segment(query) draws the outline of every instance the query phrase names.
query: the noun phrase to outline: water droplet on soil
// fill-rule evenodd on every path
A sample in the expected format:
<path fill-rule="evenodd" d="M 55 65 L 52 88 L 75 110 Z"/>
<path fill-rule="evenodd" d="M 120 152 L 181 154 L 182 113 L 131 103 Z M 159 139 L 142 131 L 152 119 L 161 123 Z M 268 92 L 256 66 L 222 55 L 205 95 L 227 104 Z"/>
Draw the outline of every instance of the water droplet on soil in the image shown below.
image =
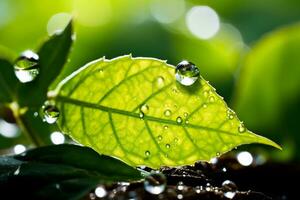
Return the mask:
<path fill-rule="evenodd" d="M 176 188 L 178 188 L 176 189 L 180 191 L 184 190 L 185 186 L 183 182 L 181 181 L 180 180 L 177 184 Z"/>
<path fill-rule="evenodd" d="M 107 194 L 107 193 L 106 189 L 102 186 L 98 186 L 95 190 L 95 194 L 97 197 L 102 198 L 106 196 Z"/>
<path fill-rule="evenodd" d="M 146 177 L 144 181 L 144 189 L 148 192 L 152 194 L 153 194 L 157 195 L 161 193 L 165 190 L 166 186 L 166 178 L 164 174 L 160 173 L 152 173 Z"/>
<path fill-rule="evenodd" d="M 227 180 L 225 180 L 222 184 L 222 189 L 226 191 L 236 191 L 237 190 L 237 186 L 236 185 L 233 181 Z"/>

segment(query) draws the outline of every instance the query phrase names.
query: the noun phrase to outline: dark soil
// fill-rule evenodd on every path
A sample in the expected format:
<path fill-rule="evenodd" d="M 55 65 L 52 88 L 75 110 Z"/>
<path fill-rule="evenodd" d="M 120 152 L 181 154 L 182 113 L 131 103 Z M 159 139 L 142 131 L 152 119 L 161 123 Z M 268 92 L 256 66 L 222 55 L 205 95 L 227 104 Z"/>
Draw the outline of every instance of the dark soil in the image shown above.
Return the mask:
<path fill-rule="evenodd" d="M 300 179 L 300 164 L 294 164 L 265 163 L 260 165 L 254 162 L 251 166 L 246 167 L 239 164 L 235 157 L 220 158 L 213 164 L 206 162 L 199 162 L 192 166 L 186 166 L 178 168 L 172 168 L 164 167 L 159 170 L 167 177 L 167 186 L 164 192 L 158 195 L 151 194 L 144 190 L 144 182 L 125 183 L 121 183 L 103 186 L 107 189 L 107 195 L 102 199 L 115 199 L 119 200 L 128 199 L 136 200 L 141 199 L 198 199 L 204 200 L 209 199 L 230 199 L 225 194 L 229 189 L 222 187 L 222 183 L 226 180 L 234 182 L 237 188 L 234 190 L 234 194 L 233 200 L 266 200 L 273 199 L 277 200 L 296 199 L 300 199 L 299 194 L 300 189 L 297 183 Z M 85 199 L 99 199 L 92 191 Z M 184 187 L 177 188 L 179 182 L 183 183 Z M 153 171 L 149 168 L 144 168 L 145 171 Z"/>

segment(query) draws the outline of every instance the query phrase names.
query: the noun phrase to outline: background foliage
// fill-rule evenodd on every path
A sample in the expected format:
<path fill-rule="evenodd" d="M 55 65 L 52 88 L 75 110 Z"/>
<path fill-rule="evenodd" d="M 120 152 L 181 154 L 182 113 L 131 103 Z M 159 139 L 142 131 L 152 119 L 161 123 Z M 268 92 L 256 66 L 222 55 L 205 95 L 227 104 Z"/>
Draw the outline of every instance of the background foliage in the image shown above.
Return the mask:
<path fill-rule="evenodd" d="M 299 36 L 300 28 L 297 24 L 300 18 L 300 2 L 296 0 L 283 0 L 271 1 L 245 0 L 241 1 L 229 0 L 210 1 L 198 0 L 183 1 L 179 0 L 135 0 L 129 1 L 107 0 L 91 0 L 88 4 L 82 0 L 41 1 L 0 0 L 0 49 L 10 48 L 10 55 L 0 55 L 13 59 L 21 52 L 26 49 L 35 49 L 44 39 L 46 34 L 51 34 L 59 26 L 63 27 L 70 14 L 74 16 L 76 37 L 70 57 L 70 61 L 60 77 L 62 78 L 89 61 L 104 56 L 110 58 L 131 53 L 135 56 L 150 56 L 168 60 L 170 64 L 175 64 L 184 59 L 190 60 L 198 65 L 202 75 L 216 87 L 219 94 L 225 97 L 225 99 L 245 123 L 249 129 L 273 139 L 284 147 L 283 151 L 272 157 L 285 160 L 297 158 L 297 150 L 296 146 L 300 144 L 300 140 L 298 127 L 299 117 L 297 113 L 300 107 L 299 72 L 300 59 L 298 55 L 300 51 L 300 40 Z M 186 17 L 194 6 L 208 6 L 216 12 L 220 21 L 220 27 L 215 35 L 208 39 L 202 39 L 192 34 L 186 23 Z M 2 154 L 10 151 L 9 147 L 19 144 L 29 145 L 17 130 L 13 139 L 4 134 L 8 127 L 5 121 L 0 120 L 0 146 Z M 45 134 L 49 141 L 49 135 Z"/>

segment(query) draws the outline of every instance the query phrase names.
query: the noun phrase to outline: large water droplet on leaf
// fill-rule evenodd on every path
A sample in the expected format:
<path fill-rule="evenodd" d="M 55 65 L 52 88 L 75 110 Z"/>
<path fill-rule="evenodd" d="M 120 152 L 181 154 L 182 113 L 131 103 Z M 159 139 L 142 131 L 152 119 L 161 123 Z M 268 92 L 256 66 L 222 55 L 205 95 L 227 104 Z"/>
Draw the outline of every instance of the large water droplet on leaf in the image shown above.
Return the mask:
<path fill-rule="evenodd" d="M 19 81 L 23 83 L 31 82 L 32 81 L 38 76 L 39 72 L 39 62 L 38 64 L 39 57 L 37 54 L 29 50 L 23 52 L 19 58 L 16 61 L 14 65 L 14 68 L 15 74 Z"/>
<path fill-rule="evenodd" d="M 44 107 L 43 105 L 44 119 L 47 123 L 52 124 L 56 122 L 60 114 L 60 113 L 58 109 L 55 105 L 45 105 Z"/>
<path fill-rule="evenodd" d="M 148 192 L 156 195 L 161 193 L 165 190 L 166 186 L 166 177 L 161 173 L 152 173 L 146 177 L 144 183 L 144 189 Z"/>
<path fill-rule="evenodd" d="M 177 81 L 181 84 L 187 86 L 189 86 L 195 83 L 195 81 L 199 78 L 200 72 L 198 68 L 192 63 L 187 61 L 181 61 L 176 67 L 176 72 L 175 76 Z"/>
<path fill-rule="evenodd" d="M 233 181 L 227 180 L 225 180 L 222 184 L 222 189 L 226 191 L 236 191 L 237 190 L 237 186 L 236 185 Z"/>

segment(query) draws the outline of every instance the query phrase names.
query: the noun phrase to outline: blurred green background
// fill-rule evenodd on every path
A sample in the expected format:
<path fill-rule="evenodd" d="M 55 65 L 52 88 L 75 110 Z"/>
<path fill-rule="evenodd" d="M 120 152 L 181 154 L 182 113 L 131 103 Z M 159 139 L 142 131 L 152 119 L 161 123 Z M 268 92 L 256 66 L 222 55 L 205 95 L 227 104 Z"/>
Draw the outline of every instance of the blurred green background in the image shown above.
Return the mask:
<path fill-rule="evenodd" d="M 132 0 L 128 1 L 112 0 L 62 0 L 58 1 L 48 0 L 0 0 L 0 48 L 10 52 L 13 58 L 26 49 L 36 49 L 47 36 L 64 27 L 72 15 L 75 23 L 76 38 L 67 66 L 57 81 L 88 62 L 103 56 L 110 58 L 131 53 L 135 57 L 139 56 L 154 57 L 167 60 L 174 65 L 184 59 L 194 62 L 200 69 L 202 76 L 211 82 L 243 121 L 249 129 L 257 133 L 270 138 L 282 145 L 284 150 L 280 152 L 264 146 L 247 146 L 246 149 L 256 148 L 252 151 L 261 151 L 274 159 L 285 161 L 300 159 L 300 133 L 299 129 L 300 95 L 300 27 L 300 1 L 296 0 L 220 0 L 216 1 L 206 0 Z M 2 153 L 10 152 L 12 148 L 16 152 L 20 152 L 29 146 L 19 132 L 15 125 L 0 119 L 0 148 Z M 48 140 L 54 143 L 63 143 L 63 136 L 57 133 Z"/>

